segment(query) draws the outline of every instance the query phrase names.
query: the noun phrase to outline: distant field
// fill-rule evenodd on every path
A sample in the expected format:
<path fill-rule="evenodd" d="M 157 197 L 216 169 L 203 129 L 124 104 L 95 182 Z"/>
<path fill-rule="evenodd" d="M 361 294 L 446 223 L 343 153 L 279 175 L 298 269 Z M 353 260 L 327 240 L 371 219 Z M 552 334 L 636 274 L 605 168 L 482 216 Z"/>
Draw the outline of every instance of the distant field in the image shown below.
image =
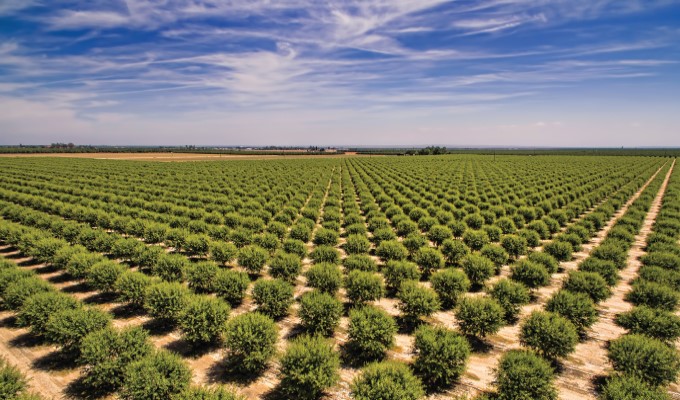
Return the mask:
<path fill-rule="evenodd" d="M 309 155 L 294 154 L 290 155 L 246 154 L 242 155 L 234 154 L 208 154 L 186 153 L 124 153 L 46 153 L 24 154 L 0 154 L 0 157 L 47 157 L 70 158 L 86 158 L 95 159 L 118 160 L 160 161 L 163 162 L 196 161 L 239 160 L 289 159 L 296 158 L 334 158 L 350 156 L 356 156 L 367 157 L 376 155 L 357 155 L 356 153 L 334 154 L 323 155 L 319 154 Z"/>
<path fill-rule="evenodd" d="M 536 362 L 551 358 L 561 367 L 544 380 L 565 400 L 597 399 L 598 377 L 617 376 L 609 344 L 633 336 L 614 317 L 646 305 L 678 326 L 680 251 L 680 174 L 674 159 L 661 157 L 511 156 L 450 155 L 430 157 L 254 156 L 157 153 L 153 154 L 59 154 L 0 159 L 0 355 L 30 378 L 29 387 L 47 398 L 84 398 L 82 384 L 106 378 L 106 369 L 97 369 L 98 357 L 109 366 L 109 353 L 96 352 L 102 334 L 138 332 L 132 343 L 171 356 L 185 378 L 172 384 L 228 388 L 250 399 L 274 399 L 285 384 L 285 355 L 293 347 L 304 353 L 296 340 L 316 331 L 325 334 L 326 357 L 342 358 L 334 367 L 338 378 L 323 388 L 322 400 L 346 400 L 369 360 L 391 359 L 427 383 L 437 366 L 448 370 L 451 378 L 431 390 L 428 400 L 441 400 L 501 391 L 496 372 L 514 350 L 532 348 Z M 259 324 L 263 332 L 243 340 L 270 339 L 253 347 L 233 339 L 234 322 Z M 262 357 L 248 373 L 234 369 L 249 355 Z M 228 162 L 174 163 L 125 161 L 241 160 Z M 671 379 L 658 387 L 675 395 L 680 389 Z M 664 335 L 670 344 L 680 333 L 652 330 L 649 335 Z M 135 384 L 135 376 L 127 376 L 114 392 Z M 660 341 L 653 351 L 664 352 L 667 345 Z M 653 301 L 662 295 L 671 299 L 660 305 Z M 653 339 L 638 340 L 631 346 L 644 346 Z M 121 361 L 117 368 L 142 362 Z M 73 358 L 80 351 L 91 358 Z M 142 361 L 159 362 L 147 354 Z"/>

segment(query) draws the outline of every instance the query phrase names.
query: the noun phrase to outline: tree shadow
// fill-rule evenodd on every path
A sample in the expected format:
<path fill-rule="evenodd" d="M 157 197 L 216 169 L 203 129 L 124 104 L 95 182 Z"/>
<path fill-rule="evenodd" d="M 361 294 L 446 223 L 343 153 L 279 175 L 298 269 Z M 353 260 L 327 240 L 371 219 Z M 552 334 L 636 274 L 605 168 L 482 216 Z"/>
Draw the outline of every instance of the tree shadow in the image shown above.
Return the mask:
<path fill-rule="evenodd" d="M 40 267 L 34 269 L 33 271 L 37 274 L 44 274 L 53 273 L 59 271 L 55 266 L 51 264 L 47 264 L 47 265 Z"/>
<path fill-rule="evenodd" d="M 84 293 L 92 291 L 92 289 L 89 284 L 85 283 L 87 282 L 82 281 L 70 286 L 65 287 L 61 289 L 62 292 L 69 293 Z"/>
<path fill-rule="evenodd" d="M 7 328 L 20 328 L 17 324 L 17 319 L 16 315 L 10 315 L 2 319 L 0 319 L 0 327 Z"/>
<path fill-rule="evenodd" d="M 64 392 L 67 398 L 73 399 L 92 400 L 105 398 L 112 394 L 115 390 L 112 388 L 107 389 L 94 387 L 86 382 L 86 375 L 83 374 L 75 380 L 69 383 L 65 389 Z"/>
<path fill-rule="evenodd" d="M 10 260 L 15 260 L 25 258 L 25 255 L 20 252 L 12 254 L 4 255 L 2 257 Z M 16 249 L 13 251 L 17 251 L 19 249 Z"/>
<path fill-rule="evenodd" d="M 290 329 L 290 331 L 283 337 L 287 340 L 292 340 L 306 333 L 310 333 L 301 325 L 303 324 L 299 323 L 295 325 Z"/>
<path fill-rule="evenodd" d="M 16 264 L 19 266 L 22 267 L 29 267 L 38 265 L 42 264 L 42 262 L 38 260 L 33 258 L 30 258 L 26 260 Z"/>
<path fill-rule="evenodd" d="M 82 302 L 87 304 L 91 304 L 100 305 L 115 302 L 117 295 L 114 293 L 96 293 L 83 299 Z"/>
<path fill-rule="evenodd" d="M 165 319 L 154 318 L 142 324 L 142 328 L 148 331 L 149 335 L 154 336 L 163 336 L 168 334 L 175 330 L 176 326 L 173 322 Z"/>
<path fill-rule="evenodd" d="M 491 344 L 483 339 L 470 335 L 465 335 L 471 347 L 473 353 L 489 353 L 494 348 Z"/>
<path fill-rule="evenodd" d="M 591 379 L 591 381 L 595 390 L 595 392 L 599 395 L 601 394 L 603 389 L 607 382 L 608 376 L 604 375 L 594 375 Z"/>
<path fill-rule="evenodd" d="M 50 283 L 57 284 L 70 282 L 75 280 L 74 279 L 71 275 L 66 272 L 62 272 L 64 273 L 47 278 L 47 279 Z"/>
<path fill-rule="evenodd" d="M 9 346 L 20 348 L 29 348 L 42 346 L 48 344 L 48 341 L 43 337 L 36 334 L 32 332 L 27 332 L 17 336 L 8 342 Z"/>
<path fill-rule="evenodd" d="M 49 353 L 35 360 L 32 364 L 33 368 L 48 372 L 65 371 L 74 369 L 78 367 L 78 352 L 60 349 Z"/>
<path fill-rule="evenodd" d="M 249 372 L 241 370 L 241 363 L 237 358 L 228 356 L 222 360 L 213 364 L 208 370 L 206 375 L 209 383 L 234 384 L 246 386 L 256 381 L 261 375 L 266 367 L 261 370 L 253 372 Z"/>
<path fill-rule="evenodd" d="M 6 254 L 15 252 L 19 250 L 16 246 L 12 245 L 9 245 L 7 248 L 3 249 L 0 253 L 1 255 L 2 253 L 3 257 L 7 258 L 9 257 L 4 255 Z"/>
<path fill-rule="evenodd" d="M 397 333 L 411 335 L 420 327 L 428 324 L 425 320 L 418 318 L 413 318 L 401 315 L 397 315 L 395 319 L 398 329 Z"/>
<path fill-rule="evenodd" d="M 163 346 L 166 349 L 176 353 L 185 358 L 190 358 L 195 359 L 203 356 L 220 348 L 221 343 L 217 341 L 206 343 L 193 343 L 189 342 L 184 339 L 177 339 Z"/>
<path fill-rule="evenodd" d="M 145 310 L 141 306 L 127 303 L 126 304 L 122 304 L 112 308 L 109 311 L 115 319 L 124 319 L 136 317 L 141 316 L 146 314 Z"/>
<path fill-rule="evenodd" d="M 355 344 L 351 342 L 345 342 L 339 346 L 341 366 L 344 368 L 360 368 L 374 361 L 383 361 L 387 356 L 386 352 L 382 357 L 376 358 L 367 356 L 364 352 L 357 348 Z"/>

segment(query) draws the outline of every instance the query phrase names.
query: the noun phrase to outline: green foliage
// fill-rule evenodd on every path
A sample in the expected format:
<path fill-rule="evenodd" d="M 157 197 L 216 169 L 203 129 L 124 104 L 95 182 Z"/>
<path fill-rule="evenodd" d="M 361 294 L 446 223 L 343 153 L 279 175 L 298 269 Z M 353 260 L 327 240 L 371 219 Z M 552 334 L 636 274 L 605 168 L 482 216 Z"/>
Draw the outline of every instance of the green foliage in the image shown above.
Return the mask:
<path fill-rule="evenodd" d="M 157 262 L 152 268 L 152 273 L 157 276 L 166 281 L 177 282 L 183 282 L 186 277 L 186 272 L 190 265 L 189 259 L 179 254 L 164 254 L 159 258 Z"/>
<path fill-rule="evenodd" d="M 543 247 L 543 251 L 552 256 L 557 260 L 561 262 L 564 261 L 569 261 L 572 257 L 573 248 L 572 248 L 571 244 L 565 242 L 559 241 L 554 241 L 549 243 L 548 243 Z"/>
<path fill-rule="evenodd" d="M 540 246 L 541 242 L 540 235 L 535 231 L 528 229 L 522 229 L 518 231 L 518 235 L 526 241 L 526 247 L 530 248 L 534 248 Z"/>
<path fill-rule="evenodd" d="M 525 350 L 509 350 L 503 356 L 500 361 L 496 376 L 497 387 L 498 393 L 497 398 L 500 400 L 514 400 L 521 399 L 544 400 L 553 400 L 557 399 L 557 392 L 553 384 L 554 374 L 549 362 L 531 351 Z"/>
<path fill-rule="evenodd" d="M 636 334 L 627 334 L 615 340 L 610 343 L 608 356 L 613 365 L 615 370 L 639 378 L 652 385 L 663 385 L 675 381 L 680 368 L 680 357 L 676 349 L 656 339 Z"/>
<path fill-rule="evenodd" d="M 569 273 L 567 280 L 563 283 L 563 288 L 572 292 L 588 294 L 593 301 L 597 303 L 607 298 L 611 295 L 611 290 L 608 286 L 604 278 L 598 274 L 593 272 L 573 271 Z"/>
<path fill-rule="evenodd" d="M 337 292 L 341 285 L 342 281 L 342 273 L 340 269 L 337 265 L 329 263 L 320 263 L 312 266 L 305 274 L 308 286 L 318 289 L 323 292 L 334 294 Z"/>
<path fill-rule="evenodd" d="M 469 279 L 473 286 L 480 286 L 495 273 L 495 267 L 492 261 L 485 257 L 475 254 L 469 254 L 463 258 L 461 262 L 463 270 Z"/>
<path fill-rule="evenodd" d="M 370 249 L 370 242 L 365 235 L 361 234 L 353 234 L 348 236 L 345 243 L 343 247 L 345 251 L 349 254 L 362 254 L 367 253 Z"/>
<path fill-rule="evenodd" d="M 443 242 L 440 249 L 445 258 L 446 264 L 448 265 L 455 266 L 459 264 L 462 259 L 470 253 L 470 250 L 464 242 L 460 240 L 454 239 L 448 239 Z"/>
<path fill-rule="evenodd" d="M 506 235 L 501 238 L 501 246 L 508 253 L 510 257 L 516 258 L 525 253 L 527 248 L 527 241 L 524 237 L 517 235 Z"/>
<path fill-rule="evenodd" d="M 680 317 L 670 312 L 645 306 L 638 306 L 627 312 L 617 314 L 615 318 L 617 324 L 629 330 L 630 333 L 643 334 L 668 342 L 674 341 L 680 337 Z"/>
<path fill-rule="evenodd" d="M 417 232 L 415 232 L 408 235 L 401 243 L 408 249 L 409 254 L 413 255 L 416 251 L 422 247 L 427 245 L 428 241 L 426 237 L 421 234 Z"/>
<path fill-rule="evenodd" d="M 501 305 L 495 299 L 484 297 L 465 297 L 459 301 L 455 314 L 459 322 L 460 331 L 465 334 L 482 338 L 490 334 L 496 333 L 502 326 L 504 322 L 504 311 Z"/>
<path fill-rule="evenodd" d="M 238 253 L 238 264 L 252 274 L 259 274 L 262 270 L 269 257 L 268 251 L 261 247 L 256 245 L 249 245 L 240 249 Z"/>
<path fill-rule="evenodd" d="M 427 277 L 431 275 L 435 271 L 443 267 L 444 265 L 444 256 L 436 249 L 429 247 L 422 247 L 415 253 L 413 257 L 414 261 L 421 269 L 424 276 Z"/>
<path fill-rule="evenodd" d="M 654 308 L 657 308 L 668 311 L 672 311 L 676 309 L 680 300 L 678 292 L 666 286 L 652 282 L 638 281 L 633 286 L 633 290 L 626 295 L 626 299 L 636 305 L 642 305 Z"/>
<path fill-rule="evenodd" d="M 208 388 L 204 387 L 190 387 L 181 393 L 172 397 L 172 400 L 245 400 L 245 397 L 239 395 L 223 387 Z"/>
<path fill-rule="evenodd" d="M 519 282 L 532 289 L 548 285 L 550 281 L 550 275 L 544 266 L 540 264 L 525 259 L 523 260 L 519 260 L 511 269 L 511 276 L 512 280 Z"/>
<path fill-rule="evenodd" d="M 318 246 L 311 252 L 310 256 L 315 263 L 325 263 L 340 264 L 340 254 L 337 249 L 331 246 L 323 245 L 322 246 Z"/>
<path fill-rule="evenodd" d="M 351 397 L 356 400 L 416 400 L 422 398 L 425 394 L 423 388 L 422 383 L 418 378 L 413 375 L 408 366 L 402 363 L 394 361 L 388 361 L 384 362 L 371 364 L 365 367 L 357 378 L 355 378 L 351 385 Z"/>
<path fill-rule="evenodd" d="M 348 346 L 358 358 L 372 360 L 379 359 L 383 357 L 386 351 L 394 345 L 394 337 L 397 331 L 397 325 L 393 318 L 384 311 L 375 307 L 369 306 L 356 308 L 351 310 L 349 316 L 349 326 L 348 330 L 349 340 Z"/>
<path fill-rule="evenodd" d="M 270 264 L 269 273 L 275 278 L 279 278 L 293 284 L 302 270 L 302 261 L 297 255 L 283 252 L 279 252 L 271 259 Z"/>
<path fill-rule="evenodd" d="M 484 230 L 477 230 L 471 229 L 465 231 L 462 238 L 464 243 L 472 250 L 476 251 L 481 250 L 482 247 L 490 242 L 488 235 Z"/>
<path fill-rule="evenodd" d="M 17 315 L 17 325 L 29 327 L 32 333 L 39 336 L 43 335 L 50 316 L 63 310 L 80 308 L 80 303 L 73 297 L 60 292 L 48 291 L 34 294 L 27 298 L 21 307 Z"/>
<path fill-rule="evenodd" d="M 658 252 L 651 252 L 642 256 L 640 260 L 644 265 L 649 266 L 657 266 L 669 270 L 680 271 L 680 255 L 660 251 Z"/>
<path fill-rule="evenodd" d="M 615 242 L 608 242 L 606 241 L 594 249 L 591 253 L 591 257 L 600 259 L 610 261 L 614 263 L 619 270 L 625 268 L 627 261 L 627 256 L 628 252 L 626 248 L 623 248 Z"/>
<path fill-rule="evenodd" d="M 635 376 L 618 374 L 609 378 L 601 389 L 600 398 L 602 400 L 671 400 L 670 395 L 662 388 L 655 387 L 647 383 Z"/>
<path fill-rule="evenodd" d="M 343 306 L 341 301 L 330 294 L 314 290 L 305 294 L 300 298 L 300 308 L 298 314 L 302 321 L 302 324 L 305 330 L 313 334 L 320 334 L 326 336 L 332 335 L 339 322 L 343 312 Z"/>
<path fill-rule="evenodd" d="M 553 274 L 557 272 L 559 267 L 559 263 L 554 257 L 544 252 L 538 251 L 536 252 L 531 252 L 527 258 L 529 261 L 543 265 L 545 267 L 549 274 Z"/>
<path fill-rule="evenodd" d="M 224 331 L 225 325 L 229 315 L 230 309 L 229 305 L 220 299 L 207 296 L 195 296 L 190 297 L 185 307 L 180 314 L 178 322 L 183 334 L 184 339 L 192 345 L 199 345 L 213 343 L 219 340 Z"/>
<path fill-rule="evenodd" d="M 408 322 L 413 323 L 417 322 L 420 318 L 430 316 L 440 308 L 440 303 L 436 292 L 431 289 L 420 285 L 415 281 L 404 281 L 400 287 L 397 296 L 399 300 L 397 307 L 402 313 L 404 317 Z"/>
<path fill-rule="evenodd" d="M 25 391 L 28 385 L 27 380 L 17 368 L 9 364 L 2 358 L 0 358 L 0 399 L 20 399 L 21 393 Z"/>
<path fill-rule="evenodd" d="M 597 308 L 591 298 L 586 293 L 576 293 L 565 290 L 559 290 L 548 302 L 544 308 L 548 311 L 556 313 L 568 319 L 576 328 L 579 335 L 584 336 L 586 329 L 590 327 L 596 321 L 598 314 Z"/>
<path fill-rule="evenodd" d="M 522 305 L 529 303 L 530 299 L 530 293 L 528 288 L 522 284 L 508 279 L 500 279 L 489 291 L 489 295 L 500 304 L 504 312 L 504 321 L 508 323 L 514 322 L 518 316 Z"/>
<path fill-rule="evenodd" d="M 292 397 L 306 399 L 315 399 L 326 389 L 334 385 L 339 379 L 338 371 L 340 363 L 339 357 L 329 341 L 319 336 L 303 336 L 290 342 L 281 360 L 281 373 L 282 377 L 281 384 L 287 394 Z"/>
<path fill-rule="evenodd" d="M 334 246 L 338 244 L 338 239 L 339 235 L 336 231 L 324 228 L 319 228 L 315 233 L 313 243 L 316 245 L 323 245 Z"/>
<path fill-rule="evenodd" d="M 580 271 L 589 272 L 594 272 L 600 274 L 605 280 L 609 286 L 614 286 L 619 279 L 618 270 L 616 266 L 613 262 L 592 257 L 589 257 L 581 263 L 578 267 Z"/>
<path fill-rule="evenodd" d="M 452 238 L 453 235 L 451 231 L 447 226 L 443 225 L 435 225 L 431 227 L 428 233 L 428 237 L 436 246 L 440 246 L 445 240 Z"/>
<path fill-rule="evenodd" d="M 534 349 L 543 355 L 551 359 L 566 357 L 569 353 L 573 352 L 578 341 L 578 336 L 576 328 L 569 320 L 558 314 L 550 312 L 534 311 L 522 325 L 520 335 L 520 342 L 524 345 Z"/>
<path fill-rule="evenodd" d="M 232 305 L 240 304 L 245 296 L 246 291 L 250 283 L 250 280 L 247 273 L 231 270 L 219 270 L 215 276 L 215 280 L 213 284 L 213 288 L 217 295 Z"/>
<path fill-rule="evenodd" d="M 189 287 L 198 293 L 209 293 L 214 291 L 214 286 L 215 278 L 220 269 L 215 262 L 209 261 L 201 261 L 187 267 L 186 272 Z"/>
<path fill-rule="evenodd" d="M 177 282 L 161 282 L 150 285 L 146 290 L 144 308 L 155 318 L 161 319 L 172 323 L 176 322 L 189 301 L 190 293 L 189 289 Z"/>
<path fill-rule="evenodd" d="M 396 293 L 396 292 L 405 280 L 419 280 L 421 275 L 420 271 L 417 266 L 413 263 L 405 261 L 390 261 L 383 267 L 383 273 L 385 280 L 387 290 L 391 293 Z"/>
<path fill-rule="evenodd" d="M 236 257 L 238 253 L 238 249 L 233 243 L 218 241 L 212 241 L 209 245 L 209 251 L 210 259 L 222 265 L 228 264 L 233 261 Z"/>
<path fill-rule="evenodd" d="M 288 253 L 294 254 L 302 259 L 307 256 L 307 250 L 304 242 L 294 239 L 286 239 L 283 244 L 283 250 Z"/>
<path fill-rule="evenodd" d="M 72 255 L 66 265 L 66 271 L 72 276 L 76 279 L 83 279 L 87 277 L 92 266 L 98 262 L 99 262 L 105 259 L 98 254 L 94 253 L 84 252 L 76 253 Z"/>
<path fill-rule="evenodd" d="M 92 287 L 104 293 L 111 293 L 115 292 L 115 285 L 117 281 L 128 269 L 124 266 L 108 260 L 99 262 L 93 265 L 89 271 L 87 281 Z"/>
<path fill-rule="evenodd" d="M 129 400 L 166 400 L 185 391 L 189 386 L 191 378 L 191 370 L 179 356 L 166 351 L 158 351 L 129 364 L 125 372 L 124 382 L 121 394 L 122 399 Z"/>
<path fill-rule="evenodd" d="M 676 290 L 676 291 L 680 290 L 680 272 L 672 270 L 667 270 L 660 267 L 650 266 L 646 266 L 639 270 L 639 278 L 646 281 L 653 282 L 665 285 L 670 287 Z"/>
<path fill-rule="evenodd" d="M 186 237 L 185 248 L 186 253 L 193 256 L 204 256 L 208 254 L 210 247 L 210 239 L 207 235 L 201 234 L 191 234 Z"/>
<path fill-rule="evenodd" d="M 371 272 L 377 270 L 377 265 L 373 259 L 370 256 L 363 254 L 359 255 L 351 255 L 347 257 L 343 260 L 343 265 L 346 271 L 358 270 Z"/>
<path fill-rule="evenodd" d="M 129 303 L 135 306 L 140 307 L 144 305 L 146 289 L 153 283 L 152 279 L 143 273 L 132 271 L 125 271 L 118 279 L 115 284 L 115 292 L 118 292 L 118 301 Z"/>
<path fill-rule="evenodd" d="M 384 296 L 385 290 L 382 278 L 377 274 L 370 272 L 355 270 L 349 273 L 345 280 L 345 285 L 347 298 L 353 303 L 358 304 L 362 304 L 369 301 L 377 300 Z"/>
<path fill-rule="evenodd" d="M 81 349 L 80 362 L 85 365 L 85 375 L 83 380 L 89 387 L 99 390 L 117 390 L 123 385 L 125 370 L 129 364 L 152 354 L 154 348 L 148 339 L 148 333 L 140 327 L 130 327 L 119 331 L 109 327 L 104 329 L 93 331 L 83 338 Z"/>
<path fill-rule="evenodd" d="M 470 355 L 471 349 L 466 338 L 455 332 L 443 327 L 434 327 L 423 325 L 415 332 L 415 349 L 418 355 L 414 364 L 414 369 L 426 384 L 439 388 L 453 384 L 465 370 L 466 363 Z"/>
<path fill-rule="evenodd" d="M 261 370 L 275 353 L 275 345 L 278 335 L 278 331 L 275 322 L 269 317 L 257 312 L 250 312 L 248 313 L 239 315 L 228 321 L 225 336 L 225 344 L 229 351 L 230 358 L 233 359 L 234 363 L 241 372 L 252 373 Z"/>
<path fill-rule="evenodd" d="M 470 281 L 465 273 L 457 269 L 448 268 L 435 273 L 430 277 L 430 281 L 434 290 L 438 296 L 444 309 L 449 309 L 455 307 L 458 301 L 459 297 L 469 290 L 471 285 Z"/>
<path fill-rule="evenodd" d="M 67 351 L 78 351 L 84 337 L 92 332 L 103 329 L 109 326 L 111 322 L 111 315 L 96 308 L 85 308 L 63 309 L 51 315 L 46 323 L 45 328 L 44 337 L 48 340 L 63 347 Z"/>
<path fill-rule="evenodd" d="M 36 276 L 31 276 L 17 280 L 5 288 L 4 293 L 1 294 L 2 301 L 5 307 L 11 310 L 15 311 L 19 310 L 27 299 L 35 294 L 53 291 L 55 290 L 50 283 L 41 279 Z"/>
<path fill-rule="evenodd" d="M 29 250 L 29 255 L 35 258 L 39 261 L 44 262 L 49 262 L 59 250 L 68 245 L 65 241 L 60 239 L 54 238 L 46 238 L 38 240 L 34 243 L 33 247 Z"/>
<path fill-rule="evenodd" d="M 393 260 L 401 260 L 405 259 L 408 255 L 408 251 L 405 246 L 396 240 L 385 240 L 380 243 L 376 249 L 376 254 L 385 262 Z"/>
<path fill-rule="evenodd" d="M 481 255 L 491 260 L 494 264 L 497 272 L 499 272 L 502 266 L 508 262 L 509 258 L 508 254 L 501 246 L 497 245 L 493 245 L 489 244 L 484 246 L 480 251 Z"/>
<path fill-rule="evenodd" d="M 258 311 L 274 319 L 278 319 L 286 316 L 293 301 L 293 287 L 288 283 L 280 279 L 260 279 L 255 282 L 253 290 L 253 298 L 258 307 Z"/>

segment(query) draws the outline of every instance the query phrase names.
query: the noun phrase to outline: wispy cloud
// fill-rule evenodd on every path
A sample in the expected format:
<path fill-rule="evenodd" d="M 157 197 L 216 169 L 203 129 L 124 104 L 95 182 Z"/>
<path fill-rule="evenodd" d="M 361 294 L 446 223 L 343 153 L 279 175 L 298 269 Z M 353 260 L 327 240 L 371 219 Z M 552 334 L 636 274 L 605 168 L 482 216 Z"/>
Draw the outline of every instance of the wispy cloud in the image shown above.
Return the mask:
<path fill-rule="evenodd" d="M 233 126 L 259 122 L 264 130 L 269 119 L 290 122 L 289 130 L 311 131 L 309 125 L 344 124 L 343 117 L 387 127 L 380 119 L 400 118 L 406 126 L 427 128 L 423 132 L 445 132 L 450 117 L 486 119 L 484 113 L 498 115 L 513 106 L 551 98 L 559 91 L 589 91 L 613 82 L 645 82 L 674 76 L 680 31 L 658 23 L 637 22 L 632 18 L 679 5 L 680 1 L 546 0 L 477 0 L 473 1 L 425 0 L 306 1 L 302 0 L 159 0 L 22 2 L 10 0 L 0 3 L 0 15 L 12 20 L 17 29 L 0 30 L 0 95 L 6 107 L 0 114 L 0 130 L 31 130 L 21 127 L 21 120 L 45 121 L 82 132 L 107 124 L 144 126 L 133 122 L 136 117 L 155 127 L 164 121 L 190 127 L 194 118 L 241 121 Z M 611 35 L 610 20 L 630 17 L 626 25 L 617 26 L 618 35 Z M 564 35 L 573 26 L 582 35 Z M 537 117 L 533 121 L 562 120 Z M 545 128 L 558 129 L 554 124 L 546 123 Z"/>

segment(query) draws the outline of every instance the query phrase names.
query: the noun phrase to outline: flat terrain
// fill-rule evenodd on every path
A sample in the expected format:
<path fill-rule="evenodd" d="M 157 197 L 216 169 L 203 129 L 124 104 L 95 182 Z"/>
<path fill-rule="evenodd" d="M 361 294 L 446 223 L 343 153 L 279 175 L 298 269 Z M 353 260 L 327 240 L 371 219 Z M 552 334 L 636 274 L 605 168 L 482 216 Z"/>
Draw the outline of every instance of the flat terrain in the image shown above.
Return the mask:
<path fill-rule="evenodd" d="M 312 290 L 304 273 L 316 263 L 312 252 L 321 245 L 313 239 L 320 231 L 336 231 L 337 266 L 346 275 L 348 230 L 366 238 L 371 245 L 362 254 L 376 263 L 375 273 L 382 278 L 386 261 L 378 252 L 379 235 L 391 235 L 393 241 L 404 244 L 406 237 L 423 236 L 424 246 L 444 253 L 444 247 L 430 240 L 433 225 L 452 230 L 445 240 L 469 244 L 465 232 L 492 232 L 510 223 L 515 232 L 526 233 L 565 214 L 570 216 L 533 245 L 527 245 L 519 259 L 540 251 L 564 233 L 596 214 L 602 218 L 601 225 L 550 278 L 549 283 L 533 291 L 532 302 L 521 307 L 518 320 L 504 325 L 498 332 L 474 342 L 472 354 L 458 383 L 427 395 L 430 400 L 447 399 L 493 391 L 497 363 L 507 350 L 519 348 L 519 327 L 533 311 L 542 310 L 553 294 L 560 290 L 570 271 L 577 270 L 640 198 L 651 197 L 651 201 L 612 296 L 598 305 L 599 319 L 572 354 L 564 360 L 554 382 L 562 400 L 596 399 L 595 379 L 614 372 L 606 357 L 606 342 L 626 333 L 612 322 L 613 315 L 633 307 L 623 299 L 641 266 L 640 259 L 672 177 L 680 175 L 673 159 L 645 157 L 540 157 L 504 156 L 497 161 L 481 156 L 406 157 L 301 156 L 95 153 L 73 154 L 5 155 L 16 159 L 0 158 L 0 233 L 23 229 L 28 244 L 10 243 L 17 235 L 0 236 L 0 256 L 11 260 L 62 292 L 112 315 L 114 327 L 140 326 L 148 330 L 153 346 L 179 354 L 192 372 L 192 384 L 207 386 L 225 385 L 252 399 L 271 398 L 282 381 L 276 356 L 263 371 L 247 379 L 238 379 L 227 372 L 228 352 L 223 343 L 192 350 L 181 329 L 159 326 L 153 315 L 143 309 L 133 313 L 113 295 L 98 292 L 87 279 L 75 279 L 65 270 L 33 258 L 20 248 L 31 248 L 30 236 L 38 232 L 58 239 L 66 232 L 84 232 L 70 235 L 67 246 L 85 244 L 89 252 L 100 254 L 138 273 L 157 275 L 153 265 L 137 265 L 129 259 L 111 255 L 111 246 L 100 248 L 91 238 L 114 241 L 131 240 L 146 250 L 155 246 L 184 258 L 187 271 L 198 262 L 215 261 L 211 249 L 194 252 L 173 246 L 174 235 L 183 234 L 208 241 L 259 246 L 276 225 L 285 228 L 271 248 L 272 257 L 303 223 L 309 227 L 309 235 L 302 240 L 308 255 L 301 258 L 301 274 L 292 282 L 295 299 Z M 31 378 L 30 386 L 48 399 L 82 398 L 73 391 L 84 370 L 80 364 L 62 362 L 60 348 L 40 340 L 25 328 L 16 326 L 14 311 L 0 311 L 0 354 Z M 386 352 L 386 358 L 411 363 L 419 356 L 414 347 L 414 331 L 402 322 L 398 298 L 393 293 L 368 303 L 385 311 L 400 324 L 394 346 Z M 349 400 L 351 383 L 361 372 L 362 366 L 347 353 L 339 371 L 340 381 L 325 392 L 324 399 Z M 282 355 L 291 339 L 303 333 L 296 300 L 287 316 L 275 321 L 280 333 L 276 346 Z M 255 280 L 271 278 L 268 262 L 260 272 L 253 274 L 242 302 L 234 305 L 228 318 L 259 310 L 252 293 Z M 423 318 L 422 323 L 460 329 L 455 309 L 443 309 Z M 345 312 L 329 340 L 340 354 L 348 341 L 349 316 Z M 510 276 L 515 259 L 498 266 L 498 273 L 483 282 L 486 288 Z M 111 160 L 171 161 L 248 160 L 242 163 L 137 163 Z M 219 268 L 245 271 L 237 256 Z M 352 307 L 344 287 L 336 294 L 348 310 Z M 164 238 L 150 241 L 149 233 L 162 227 Z M 498 247 L 504 234 L 487 238 L 488 245 Z M 466 292 L 462 296 L 489 296 L 483 289 Z M 425 277 L 418 283 L 425 289 L 433 286 Z M 446 267 L 460 269 L 460 263 L 446 261 Z M 484 216 L 478 225 L 471 216 Z M 416 261 L 413 252 L 406 259 Z M 195 296 L 216 296 L 197 292 Z"/>
<path fill-rule="evenodd" d="M 187 153 L 40 153 L 38 154 L 0 154 L 0 157 L 21 158 L 46 157 L 67 158 L 79 158 L 109 160 L 128 160 L 149 161 L 170 162 L 193 161 L 247 160 L 287 159 L 326 158 L 359 157 L 380 157 L 375 155 L 360 155 L 355 153 L 337 154 L 319 154 L 309 155 L 293 154 L 289 155 L 271 154 L 209 154 Z"/>

